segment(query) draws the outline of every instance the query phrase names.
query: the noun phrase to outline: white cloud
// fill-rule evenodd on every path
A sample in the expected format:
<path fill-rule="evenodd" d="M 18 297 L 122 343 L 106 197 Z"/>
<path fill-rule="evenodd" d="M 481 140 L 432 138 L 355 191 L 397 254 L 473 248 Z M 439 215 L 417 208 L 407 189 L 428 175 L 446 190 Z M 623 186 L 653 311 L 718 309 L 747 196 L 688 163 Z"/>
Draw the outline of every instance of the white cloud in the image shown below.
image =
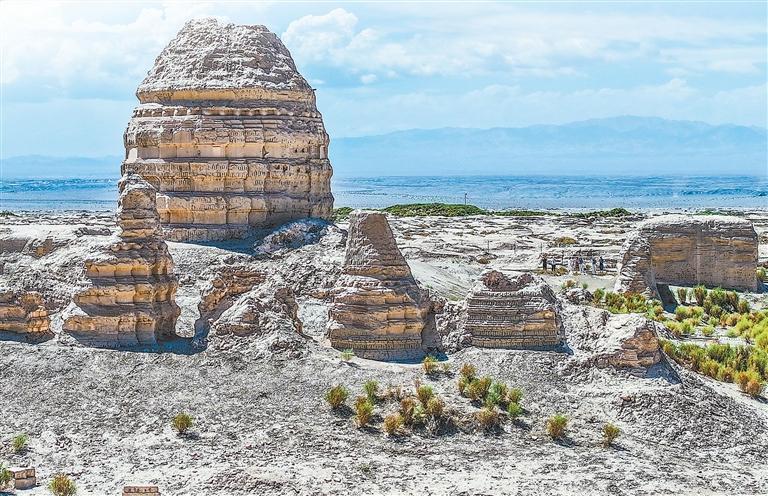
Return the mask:
<path fill-rule="evenodd" d="M 364 84 L 371 84 L 377 81 L 378 77 L 374 74 L 366 74 L 360 77 L 360 81 Z"/>

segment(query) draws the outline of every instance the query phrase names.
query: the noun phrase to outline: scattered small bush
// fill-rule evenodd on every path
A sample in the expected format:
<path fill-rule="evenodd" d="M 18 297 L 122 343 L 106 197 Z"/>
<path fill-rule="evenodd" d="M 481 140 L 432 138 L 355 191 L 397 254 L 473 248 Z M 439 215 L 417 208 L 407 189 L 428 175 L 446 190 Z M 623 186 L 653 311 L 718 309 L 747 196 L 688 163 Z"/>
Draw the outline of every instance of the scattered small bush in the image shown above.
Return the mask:
<path fill-rule="evenodd" d="M 598 305 L 602 302 L 604 297 L 606 293 L 604 289 L 600 288 L 597 288 L 593 293 L 593 303 L 597 304 Z"/>
<path fill-rule="evenodd" d="M 465 390 L 467 397 L 474 401 L 483 401 L 485 398 L 492 382 L 491 378 L 487 376 L 479 379 L 475 379 L 466 386 Z"/>
<path fill-rule="evenodd" d="M 468 363 L 464 363 L 461 367 L 460 371 L 460 375 L 465 378 L 472 380 L 476 377 L 476 369 L 474 365 Z"/>
<path fill-rule="evenodd" d="M 577 282 L 572 279 L 568 279 L 562 283 L 561 288 L 564 290 L 566 290 L 577 287 Z"/>
<path fill-rule="evenodd" d="M 74 496 L 77 491 L 76 484 L 65 474 L 59 473 L 54 476 L 52 481 L 50 482 L 48 487 L 51 493 L 55 496 Z"/>
<path fill-rule="evenodd" d="M 4 464 L 0 463 L 0 491 L 7 489 L 13 477 L 11 471 L 6 468 Z"/>
<path fill-rule="evenodd" d="M 485 399 L 486 404 L 492 406 L 498 406 L 506 402 L 508 392 L 508 388 L 506 384 L 495 382 L 493 382 L 490 387 Z"/>
<path fill-rule="evenodd" d="M 348 219 L 349 216 L 353 209 L 352 207 L 340 207 L 333 210 L 333 222 L 339 222 Z"/>
<path fill-rule="evenodd" d="M 374 405 L 366 398 L 361 396 L 362 401 L 356 401 L 355 408 L 355 416 L 358 427 L 362 428 L 368 426 L 373 415 L 374 409 Z"/>
<path fill-rule="evenodd" d="M 508 403 L 520 403 L 523 396 L 523 391 L 519 388 L 512 388 L 508 391 L 507 398 Z"/>
<path fill-rule="evenodd" d="M 450 363 L 446 361 L 441 364 L 441 368 L 443 373 L 446 374 L 450 374 L 451 372 L 451 367 Z"/>
<path fill-rule="evenodd" d="M 367 398 L 371 403 L 375 403 L 377 400 L 377 395 L 379 388 L 379 383 L 375 380 L 369 380 L 364 384 L 363 388 Z"/>
<path fill-rule="evenodd" d="M 406 397 L 401 400 L 400 405 L 400 414 L 402 417 L 405 425 L 413 425 L 414 421 L 414 415 L 417 404 L 416 400 L 412 397 Z"/>
<path fill-rule="evenodd" d="M 523 415 L 523 410 L 519 403 L 515 402 L 510 402 L 507 407 L 507 413 L 512 420 L 514 420 L 519 417 Z"/>
<path fill-rule="evenodd" d="M 611 423 L 606 423 L 603 427 L 603 445 L 606 447 L 610 447 L 613 443 L 619 436 L 621 432 L 619 428 Z"/>
<path fill-rule="evenodd" d="M 487 211 L 473 205 L 459 204 L 431 203 L 429 204 L 406 204 L 394 205 L 384 208 L 383 211 L 399 217 L 434 216 L 456 217 L 478 215 L 488 215 Z"/>
<path fill-rule="evenodd" d="M 493 430 L 498 427 L 499 423 L 499 415 L 498 411 L 493 408 L 488 407 L 484 407 L 475 413 L 476 420 L 479 426 L 485 430 L 489 431 Z"/>
<path fill-rule="evenodd" d="M 738 313 L 743 314 L 748 314 L 750 311 L 750 306 L 749 302 L 743 299 L 739 299 L 737 307 Z"/>
<path fill-rule="evenodd" d="M 569 246 L 577 244 L 577 240 L 571 237 L 565 236 L 558 238 L 554 240 L 554 245 L 557 246 Z"/>
<path fill-rule="evenodd" d="M 421 385 L 416 389 L 417 396 L 421 404 L 426 407 L 429 400 L 434 396 L 434 392 L 432 387 L 428 385 Z"/>
<path fill-rule="evenodd" d="M 766 268 L 762 267 L 758 267 L 756 270 L 756 275 L 757 279 L 763 282 L 768 282 L 768 271 L 766 271 Z"/>
<path fill-rule="evenodd" d="M 29 439 L 27 435 L 22 433 L 14 437 L 12 441 L 12 448 L 15 453 L 21 453 L 25 451 L 28 447 L 28 443 Z"/>
<path fill-rule="evenodd" d="M 180 435 L 186 434 L 193 424 L 193 417 L 185 412 L 181 412 L 174 416 L 172 420 L 172 425 L 174 429 Z"/>
<path fill-rule="evenodd" d="M 683 305 L 687 304 L 687 296 L 688 292 L 686 288 L 677 288 L 678 302 L 679 304 Z"/>
<path fill-rule="evenodd" d="M 755 379 L 750 379 L 747 383 L 743 391 L 749 395 L 754 398 L 760 396 L 764 386 L 762 382 Z"/>
<path fill-rule="evenodd" d="M 349 392 L 347 388 L 342 385 L 336 385 L 327 391 L 325 398 L 327 402 L 333 410 L 340 408 L 345 402 L 349 396 Z"/>
<path fill-rule="evenodd" d="M 423 359 L 422 364 L 425 374 L 430 375 L 435 374 L 438 370 L 439 365 L 437 360 L 434 356 L 428 355 Z"/>
<path fill-rule="evenodd" d="M 567 428 L 568 421 L 568 417 L 561 414 L 557 414 L 550 417 L 547 422 L 546 426 L 547 432 L 552 439 L 559 439 L 563 437 Z"/>
<path fill-rule="evenodd" d="M 702 285 L 697 285 L 692 289 L 694 297 L 696 301 L 698 306 L 703 306 L 707 293 L 706 288 Z"/>
<path fill-rule="evenodd" d="M 432 396 L 428 401 L 424 408 L 426 415 L 432 418 L 437 419 L 441 418 L 443 415 L 445 405 L 442 399 L 436 396 Z"/>
<path fill-rule="evenodd" d="M 346 349 L 341 352 L 341 359 L 346 362 L 347 362 L 351 361 L 354 357 L 355 355 L 353 349 Z"/>
<path fill-rule="evenodd" d="M 400 413 L 393 413 L 388 415 L 384 419 L 383 426 L 384 430 L 388 435 L 392 436 L 398 433 L 402 427 L 404 423 L 404 419 Z"/>

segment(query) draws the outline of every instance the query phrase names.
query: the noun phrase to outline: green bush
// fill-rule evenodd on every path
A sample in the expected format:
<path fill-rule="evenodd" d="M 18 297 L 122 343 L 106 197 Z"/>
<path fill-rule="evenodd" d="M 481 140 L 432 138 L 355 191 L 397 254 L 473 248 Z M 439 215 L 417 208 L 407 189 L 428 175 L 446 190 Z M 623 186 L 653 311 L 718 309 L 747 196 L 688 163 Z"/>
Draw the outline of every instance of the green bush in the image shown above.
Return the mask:
<path fill-rule="evenodd" d="M 458 217 L 478 215 L 488 215 L 489 212 L 474 205 L 435 203 L 427 204 L 408 204 L 394 205 L 384 208 L 383 211 L 399 217 L 441 216 L 448 217 Z"/>
<path fill-rule="evenodd" d="M 487 395 L 485 399 L 487 404 L 494 406 L 502 405 L 502 403 L 506 403 L 506 399 L 508 392 L 508 388 L 506 384 L 495 382 L 493 382 L 490 387 Z"/>
<path fill-rule="evenodd" d="M 172 425 L 179 435 L 184 435 L 192 426 L 194 421 L 192 416 L 184 412 L 181 412 L 174 416 L 172 420 Z"/>
<path fill-rule="evenodd" d="M 610 423 L 606 423 L 603 427 L 603 445 L 606 447 L 610 447 L 619 436 L 621 432 L 618 427 Z"/>
<path fill-rule="evenodd" d="M 412 397 L 404 397 L 400 402 L 400 414 L 402 417 L 405 425 L 413 425 L 414 421 L 414 415 L 417 404 L 416 400 Z"/>
<path fill-rule="evenodd" d="M 13 478 L 13 473 L 5 467 L 3 463 L 0 463 L 0 491 L 7 489 L 10 483 Z"/>
<path fill-rule="evenodd" d="M 73 496 L 78 492 L 75 483 L 65 474 L 59 473 L 54 476 L 52 481 L 50 482 L 48 487 L 51 493 L 55 496 Z"/>
<path fill-rule="evenodd" d="M 469 379 L 474 379 L 476 376 L 476 368 L 473 364 L 465 363 L 460 367 L 460 376 Z"/>
<path fill-rule="evenodd" d="M 353 209 L 352 207 L 340 207 L 333 210 L 333 222 L 339 222 L 348 219 L 349 216 Z"/>
<path fill-rule="evenodd" d="M 341 352 L 341 359 L 346 362 L 347 362 L 351 361 L 354 357 L 355 355 L 353 349 L 346 349 Z"/>
<path fill-rule="evenodd" d="M 22 433 L 14 437 L 12 441 L 12 448 L 15 453 L 21 453 L 25 451 L 28 447 L 29 439 L 27 435 Z"/>
<path fill-rule="evenodd" d="M 377 400 L 377 395 L 379 388 L 379 383 L 375 380 L 369 380 L 364 384 L 363 388 L 367 398 L 370 402 L 375 403 Z"/>
<path fill-rule="evenodd" d="M 557 414 L 552 416 L 548 419 L 546 424 L 547 432 L 552 439 L 559 439 L 563 437 L 567 429 L 568 421 L 568 417 L 561 414 Z"/>
<path fill-rule="evenodd" d="M 442 399 L 437 396 L 433 396 L 428 400 L 426 405 L 424 405 L 424 410 L 427 415 L 432 418 L 436 419 L 440 419 L 443 415 L 445 405 Z"/>
<path fill-rule="evenodd" d="M 511 388 L 507 395 L 507 401 L 510 403 L 520 403 L 523 396 L 523 390 L 519 388 Z"/>
<path fill-rule="evenodd" d="M 518 403 L 514 402 L 510 402 L 507 407 L 507 413 L 511 419 L 515 419 L 519 417 L 523 414 L 523 409 Z"/>
<path fill-rule="evenodd" d="M 631 212 L 623 208 L 615 208 L 608 210 L 602 210 L 580 213 L 574 213 L 570 215 L 577 218 L 588 218 L 599 217 L 603 218 L 610 217 L 618 217 L 631 216 L 632 214 Z"/>
<path fill-rule="evenodd" d="M 707 292 L 706 287 L 702 285 L 698 285 L 693 288 L 693 294 L 698 306 L 703 306 Z"/>
<path fill-rule="evenodd" d="M 487 376 L 484 377 L 479 379 L 475 379 L 470 382 L 465 389 L 467 397 L 474 401 L 484 401 L 492 382 L 491 378 Z"/>
<path fill-rule="evenodd" d="M 766 268 L 762 267 L 758 267 L 756 270 L 756 275 L 757 279 L 763 282 L 768 282 L 768 271 L 766 271 Z"/>
<path fill-rule="evenodd" d="M 687 289 L 685 288 L 679 288 L 677 289 L 678 299 L 678 303 L 682 305 L 688 304 L 687 303 Z"/>
<path fill-rule="evenodd" d="M 597 305 L 601 304 L 604 298 L 606 293 L 604 289 L 600 288 L 597 288 L 593 293 L 593 303 Z"/>

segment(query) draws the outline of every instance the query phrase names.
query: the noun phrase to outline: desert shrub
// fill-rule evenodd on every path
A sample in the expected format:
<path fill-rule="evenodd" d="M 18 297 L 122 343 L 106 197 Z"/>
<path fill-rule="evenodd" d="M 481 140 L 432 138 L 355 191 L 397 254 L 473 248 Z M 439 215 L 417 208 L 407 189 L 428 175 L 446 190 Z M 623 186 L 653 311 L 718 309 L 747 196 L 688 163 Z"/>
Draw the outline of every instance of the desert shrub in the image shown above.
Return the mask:
<path fill-rule="evenodd" d="M 708 312 L 711 317 L 717 318 L 719 319 L 723 314 L 723 309 L 719 305 L 715 304 L 710 307 L 710 308 L 709 312 Z"/>
<path fill-rule="evenodd" d="M 184 412 L 180 412 L 172 418 L 172 426 L 180 436 L 186 434 L 193 424 L 194 420 L 192 416 Z"/>
<path fill-rule="evenodd" d="M 363 401 L 356 401 L 355 408 L 355 417 L 358 427 L 362 428 L 367 426 L 369 424 L 374 412 L 374 404 L 364 397 L 360 397 Z"/>
<path fill-rule="evenodd" d="M 593 303 L 594 303 L 599 305 L 602 301 L 605 296 L 605 290 L 601 288 L 597 288 L 593 293 Z"/>
<path fill-rule="evenodd" d="M 471 380 L 476 377 L 476 367 L 469 363 L 463 363 L 460 369 L 460 376 Z"/>
<path fill-rule="evenodd" d="M 520 403 L 523 396 L 523 391 L 519 388 L 512 388 L 508 390 L 507 398 L 508 403 Z"/>
<path fill-rule="evenodd" d="M 565 236 L 557 238 L 554 241 L 554 245 L 557 246 L 568 246 L 577 244 L 577 240 L 571 237 Z"/>
<path fill-rule="evenodd" d="M 508 392 L 508 388 L 506 384 L 495 382 L 493 382 L 490 387 L 487 395 L 485 399 L 486 403 L 495 406 L 503 404 L 501 403 L 506 403 L 506 399 Z"/>
<path fill-rule="evenodd" d="M 515 419 L 523 414 L 523 410 L 519 403 L 515 402 L 510 402 L 507 406 L 507 413 L 511 419 Z"/>
<path fill-rule="evenodd" d="M 756 270 L 756 275 L 757 279 L 763 282 L 768 282 L 768 271 L 763 267 L 758 267 Z"/>
<path fill-rule="evenodd" d="M 384 430 L 387 434 L 391 436 L 396 434 L 401 429 L 404 424 L 404 419 L 400 413 L 393 413 L 388 415 L 384 418 L 383 425 Z"/>
<path fill-rule="evenodd" d="M 428 355 L 423 359 L 422 364 L 424 372 L 428 375 L 435 374 L 438 370 L 439 365 L 437 360 L 434 356 Z"/>
<path fill-rule="evenodd" d="M 425 414 L 432 418 L 437 419 L 441 418 L 443 415 L 445 405 L 442 399 L 437 396 L 434 396 L 429 399 L 424 407 Z"/>
<path fill-rule="evenodd" d="M 721 365 L 714 360 L 708 358 L 703 360 L 699 366 L 699 372 L 702 374 L 716 379 L 720 374 Z"/>
<path fill-rule="evenodd" d="M 379 383 L 375 380 L 369 380 L 364 384 L 363 388 L 367 398 L 370 402 L 375 403 L 377 400 L 377 395 L 379 388 Z"/>
<path fill-rule="evenodd" d="M 478 426 L 482 428 L 487 431 L 491 431 L 498 427 L 499 423 L 499 414 L 497 410 L 493 408 L 489 407 L 484 407 L 475 413 L 475 416 Z"/>
<path fill-rule="evenodd" d="M 416 408 L 417 404 L 416 400 L 412 397 L 404 397 L 400 402 L 400 414 L 402 417 L 405 425 L 413 425 L 415 408 Z"/>
<path fill-rule="evenodd" d="M 680 321 L 684 321 L 686 319 L 691 318 L 692 312 L 689 307 L 681 306 L 677 306 L 675 310 L 675 316 L 676 320 Z"/>
<path fill-rule="evenodd" d="M 7 489 L 13 477 L 11 471 L 5 467 L 3 463 L 0 463 L 0 491 Z"/>
<path fill-rule="evenodd" d="M 583 284 L 582 282 L 582 286 L 581 284 L 582 289 L 587 290 L 589 286 L 588 283 L 584 282 Z"/>
<path fill-rule="evenodd" d="M 333 210 L 333 222 L 339 222 L 348 218 L 353 209 L 352 207 L 340 207 Z"/>
<path fill-rule="evenodd" d="M 736 372 L 731 367 L 725 366 L 721 367 L 717 379 L 722 382 L 729 382 L 727 383 L 733 382 Z"/>
<path fill-rule="evenodd" d="M 332 409 L 337 409 L 341 407 L 349 396 L 349 392 L 345 386 L 341 385 L 336 385 L 328 390 L 325 396 L 326 402 L 330 405 Z"/>
<path fill-rule="evenodd" d="M 603 427 L 603 445 L 606 447 L 610 447 L 613 443 L 619 436 L 621 432 L 619 428 L 611 423 L 606 423 Z"/>
<path fill-rule="evenodd" d="M 726 291 L 726 297 L 727 307 L 731 311 L 737 311 L 740 299 L 738 295 L 735 291 Z"/>
<path fill-rule="evenodd" d="M 29 437 L 23 433 L 16 436 L 12 439 L 12 448 L 15 453 L 21 453 L 25 451 L 28 447 Z"/>
<path fill-rule="evenodd" d="M 631 212 L 623 208 L 615 208 L 608 210 L 602 210 L 586 212 L 575 213 L 569 214 L 572 216 L 578 218 L 590 218 L 599 217 L 603 218 L 610 217 L 618 217 L 631 216 L 632 214 Z"/>
<path fill-rule="evenodd" d="M 687 303 L 687 293 L 688 293 L 686 288 L 678 288 L 677 291 L 678 299 L 678 303 L 682 305 L 688 304 Z"/>
<path fill-rule="evenodd" d="M 465 389 L 467 397 L 474 401 L 480 401 L 484 400 L 487 394 L 489 389 L 492 382 L 491 378 L 485 375 L 484 377 L 471 381 L 469 385 Z"/>
<path fill-rule="evenodd" d="M 650 308 L 649 313 L 649 315 L 651 319 L 655 320 L 659 320 L 663 318 L 664 310 L 663 306 L 661 305 L 654 305 Z"/>
<path fill-rule="evenodd" d="M 77 491 L 76 484 L 65 474 L 59 473 L 54 475 L 54 479 L 50 482 L 48 487 L 51 493 L 55 496 L 74 496 Z"/>
<path fill-rule="evenodd" d="M 750 306 L 749 302 L 743 299 L 739 299 L 737 306 L 737 309 L 738 313 L 743 314 L 748 314 L 750 311 Z"/>
<path fill-rule="evenodd" d="M 346 362 L 347 362 L 351 361 L 354 357 L 355 355 L 353 349 L 346 349 L 341 352 L 341 359 Z"/>
<path fill-rule="evenodd" d="M 403 390 L 401 386 L 398 385 L 394 386 L 389 386 L 385 393 L 385 399 L 398 402 L 404 397 Z"/>
<path fill-rule="evenodd" d="M 451 372 L 451 367 L 450 363 L 446 361 L 441 364 L 441 369 L 444 374 L 450 374 Z"/>
<path fill-rule="evenodd" d="M 567 428 L 568 421 L 568 417 L 561 414 L 557 414 L 552 416 L 548 419 L 546 424 L 547 432 L 552 439 L 559 439 L 563 437 Z"/>
<path fill-rule="evenodd" d="M 715 327 L 719 326 L 719 319 L 712 317 L 711 317 L 707 320 L 707 324 L 713 327 Z"/>
<path fill-rule="evenodd" d="M 698 285 L 693 288 L 693 294 L 698 306 L 703 306 L 705 298 L 707 295 L 707 291 L 704 285 Z"/>
<path fill-rule="evenodd" d="M 432 216 L 459 217 L 463 216 L 482 215 L 487 215 L 489 212 L 474 205 L 458 204 L 431 203 L 427 204 L 406 204 L 394 205 L 384 208 L 383 211 L 401 217 Z"/>
<path fill-rule="evenodd" d="M 417 396 L 421 404 L 426 407 L 429 400 L 434 396 L 434 392 L 432 387 L 428 385 L 420 385 L 416 391 Z"/>
<path fill-rule="evenodd" d="M 576 287 L 577 283 L 575 280 L 571 279 L 567 279 L 567 280 L 563 282 L 561 286 L 563 290 L 571 289 Z"/>
<path fill-rule="evenodd" d="M 458 379 L 457 384 L 457 386 L 460 394 L 463 396 L 466 394 L 466 390 L 469 385 L 472 381 L 472 379 L 466 377 L 466 376 L 462 376 Z"/>
<path fill-rule="evenodd" d="M 702 335 L 709 337 L 713 335 L 714 335 L 715 329 L 713 326 L 707 325 L 708 326 L 704 326 L 701 330 Z"/>
<path fill-rule="evenodd" d="M 747 383 L 743 391 L 751 396 L 755 398 L 759 396 L 763 389 L 763 383 L 756 379 L 750 379 Z"/>

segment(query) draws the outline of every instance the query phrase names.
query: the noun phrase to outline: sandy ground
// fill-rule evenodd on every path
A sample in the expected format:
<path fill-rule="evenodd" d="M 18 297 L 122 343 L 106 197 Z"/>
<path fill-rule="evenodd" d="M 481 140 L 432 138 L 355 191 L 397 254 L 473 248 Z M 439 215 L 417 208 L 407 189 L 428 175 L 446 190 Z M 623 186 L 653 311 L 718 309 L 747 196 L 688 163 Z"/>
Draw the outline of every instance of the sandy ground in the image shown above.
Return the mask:
<path fill-rule="evenodd" d="M 433 385 L 460 418 L 469 418 L 478 409 L 457 394 L 456 375 L 427 379 L 418 365 L 382 363 L 356 359 L 346 364 L 324 339 L 327 306 L 316 290 L 333 284 L 343 258 L 343 244 L 331 237 L 319 243 L 268 257 L 252 258 L 252 239 L 212 245 L 169 243 L 181 280 L 179 334 L 187 337 L 158 350 L 117 351 L 82 348 L 56 338 L 41 344 L 19 342 L 6 335 L 0 343 L 0 382 L 6 385 L 0 417 L 0 459 L 11 465 L 35 466 L 42 483 L 61 470 L 73 476 L 82 495 L 116 495 L 124 483 L 158 483 L 163 495 L 330 494 L 768 494 L 768 403 L 741 395 L 733 385 L 719 383 L 665 363 L 644 378 L 584 366 L 578 346 L 572 356 L 563 353 L 468 349 L 447 357 L 454 370 L 464 362 L 474 363 L 481 372 L 523 388 L 526 414 L 519 423 L 505 422 L 500 432 L 491 434 L 461 427 L 435 436 L 425 431 L 390 439 L 378 429 L 358 430 L 349 415 L 331 413 L 322 397 L 333 384 L 346 384 L 356 395 L 366 380 L 374 378 L 382 384 L 412 387 L 416 379 Z M 612 286 L 612 263 L 628 230 L 641 218 L 590 220 L 550 216 L 539 218 L 425 218 L 391 219 L 399 243 L 419 282 L 447 299 L 460 300 L 483 269 L 538 270 L 539 254 L 576 251 L 603 255 L 609 269 L 605 275 L 584 277 L 591 288 Z M 201 289 L 210 277 L 210 266 L 245 261 L 294 287 L 308 340 L 297 357 L 253 355 L 240 349 L 196 351 L 190 347 Z M 32 287 L 43 292 L 55 312 L 82 283 L 82 257 L 106 242 L 115 225 L 109 213 L 34 214 L 0 220 L 0 285 Z M 556 412 L 571 416 L 568 439 L 557 444 L 544 431 L 546 418 Z M 195 416 L 194 436 L 178 437 L 170 427 L 170 417 L 183 410 Z M 761 236 L 760 261 L 768 260 L 768 212 L 746 212 Z M 600 447 L 602 425 L 610 420 L 624 431 L 615 448 Z M 13 454 L 7 443 L 20 431 L 30 435 L 30 449 L 22 455 Z M 555 238 L 573 236 L 576 247 L 552 248 Z M 377 405 L 378 417 L 396 409 L 391 402 Z M 33 256 L 26 252 L 36 241 L 45 255 Z M 42 486 L 19 494 L 49 494 Z M 557 287 L 566 277 L 546 276 Z"/>

